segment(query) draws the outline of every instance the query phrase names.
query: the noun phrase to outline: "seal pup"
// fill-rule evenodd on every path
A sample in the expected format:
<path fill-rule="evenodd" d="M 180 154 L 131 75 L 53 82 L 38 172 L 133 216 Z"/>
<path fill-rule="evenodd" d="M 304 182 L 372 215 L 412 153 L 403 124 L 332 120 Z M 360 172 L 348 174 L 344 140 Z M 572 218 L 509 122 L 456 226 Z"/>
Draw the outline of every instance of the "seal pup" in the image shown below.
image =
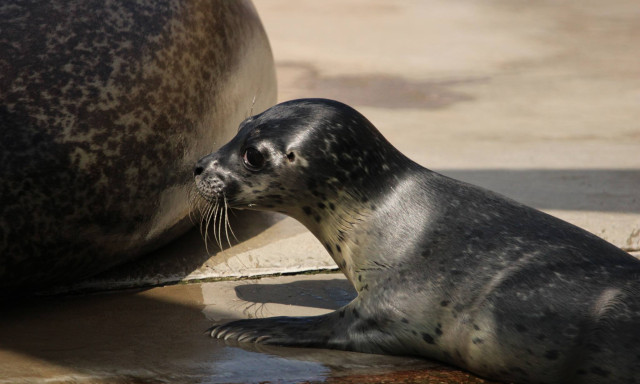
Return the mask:
<path fill-rule="evenodd" d="M 230 208 L 280 211 L 300 221 L 319 239 L 359 294 L 351 303 L 332 313 L 310 317 L 280 317 L 237 321 L 213 327 L 210 335 L 220 339 L 281 345 L 329 348 L 375 353 L 424 356 L 455 365 L 487 378 L 516 383 L 632 383 L 640 378 L 640 261 L 609 243 L 573 225 L 489 191 L 441 175 L 420 166 L 395 149 L 363 115 L 339 102 L 320 99 L 286 101 L 242 122 L 237 136 L 216 152 L 202 158 L 193 169 L 198 192 L 212 203 L 224 197 Z"/>
<path fill-rule="evenodd" d="M 267 36 L 251 1 L 198 0 L 83 1 L 79 0 L 53 0 L 42 2 L 18 0 L 0 4 L 0 203 L 0 297 L 58 282 L 70 282 L 103 271 L 163 245 L 192 227 L 189 221 L 188 191 L 193 188 L 192 167 L 202 153 L 210 152 L 233 137 L 254 100 L 256 113 L 276 104 L 276 84 L 274 64 Z"/>

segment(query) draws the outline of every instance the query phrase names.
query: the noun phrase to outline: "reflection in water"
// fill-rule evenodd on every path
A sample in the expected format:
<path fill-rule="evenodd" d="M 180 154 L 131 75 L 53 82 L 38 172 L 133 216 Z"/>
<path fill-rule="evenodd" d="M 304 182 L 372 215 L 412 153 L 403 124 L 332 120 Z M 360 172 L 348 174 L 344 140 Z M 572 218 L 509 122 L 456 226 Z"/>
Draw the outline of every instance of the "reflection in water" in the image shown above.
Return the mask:
<path fill-rule="evenodd" d="M 207 382 L 233 382 L 246 383 L 263 382 L 294 383 L 303 381 L 324 381 L 332 371 L 319 361 L 305 361 L 281 357 L 276 354 L 268 354 L 250 350 L 252 348 L 244 349 L 226 346 L 226 358 L 214 362 L 216 372 L 207 377 Z"/>

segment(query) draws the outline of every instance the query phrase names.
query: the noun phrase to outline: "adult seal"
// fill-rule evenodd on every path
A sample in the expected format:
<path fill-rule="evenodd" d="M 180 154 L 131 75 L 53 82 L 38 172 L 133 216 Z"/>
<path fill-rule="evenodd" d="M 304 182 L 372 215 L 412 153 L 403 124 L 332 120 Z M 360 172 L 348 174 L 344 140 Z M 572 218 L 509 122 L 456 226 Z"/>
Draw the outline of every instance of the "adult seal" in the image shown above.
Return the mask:
<path fill-rule="evenodd" d="M 487 378 L 520 383 L 637 383 L 640 372 L 640 262 L 624 251 L 575 226 L 481 188 L 445 177 L 418 165 L 396 150 L 365 117 L 346 105 L 330 100 L 313 99 L 285 102 L 243 122 L 236 137 L 218 151 L 201 159 L 195 167 L 195 179 L 199 193 L 212 203 L 224 197 L 230 207 L 284 212 L 302 222 L 323 244 L 358 292 L 356 300 L 328 315 L 309 317 L 282 317 L 236 321 L 212 328 L 213 337 L 244 342 L 339 349 L 373 353 L 425 356 L 455 365 Z"/>
<path fill-rule="evenodd" d="M 235 136 L 237 126 L 252 110 L 260 111 L 276 103 L 274 66 L 269 44 L 256 11 L 250 1 L 200 0 L 85 1 L 76 0 L 20 1 L 4 2 L 0 8 L 0 202 L 0 287 L 4 295 L 15 289 L 35 288 L 58 281 L 69 281 L 105 270 L 164 244 L 189 227 L 187 190 L 192 187 L 192 163 Z"/>

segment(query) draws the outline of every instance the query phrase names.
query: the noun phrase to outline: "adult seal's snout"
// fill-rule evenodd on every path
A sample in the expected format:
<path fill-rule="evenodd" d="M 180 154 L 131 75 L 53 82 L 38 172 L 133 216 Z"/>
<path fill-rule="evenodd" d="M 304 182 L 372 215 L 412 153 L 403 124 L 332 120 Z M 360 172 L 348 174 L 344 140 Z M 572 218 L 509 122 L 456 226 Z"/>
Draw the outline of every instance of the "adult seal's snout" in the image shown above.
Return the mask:
<path fill-rule="evenodd" d="M 238 182 L 235 190 L 225 190 L 231 207 L 278 211 L 298 219 L 318 238 L 359 293 L 357 298 L 345 307 L 324 316 L 241 320 L 212 328 L 212 336 L 236 341 L 350 350 L 375 353 L 424 356 L 456 365 L 489 378 L 518 383 L 633 383 L 640 375 L 640 261 L 596 236 L 570 224 L 486 190 L 439 175 L 411 161 L 392 146 L 365 117 L 349 107 L 331 100 L 294 100 L 276 106 L 244 122 L 235 138 L 215 154 L 228 160 L 221 169 Z M 261 168 L 256 170 L 250 156 L 261 160 Z M 257 151 L 248 156 L 247 147 Z"/>
<path fill-rule="evenodd" d="M 17 0 L 0 6 L 0 158 L 0 295 L 62 281 L 69 281 L 105 270 L 166 243 L 190 226 L 188 196 L 194 164 L 200 155 L 231 138 L 250 109 L 263 110 L 275 102 L 275 73 L 269 43 L 251 1 L 199 0 L 155 0 L 103 2 L 99 1 L 57 0 L 38 2 Z"/>

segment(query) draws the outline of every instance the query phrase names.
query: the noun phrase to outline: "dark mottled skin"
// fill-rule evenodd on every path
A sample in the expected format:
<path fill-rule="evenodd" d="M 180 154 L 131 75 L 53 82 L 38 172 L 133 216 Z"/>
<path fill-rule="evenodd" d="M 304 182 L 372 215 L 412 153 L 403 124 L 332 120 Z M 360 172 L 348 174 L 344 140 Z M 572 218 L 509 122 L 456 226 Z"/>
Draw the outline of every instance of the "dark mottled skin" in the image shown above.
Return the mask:
<path fill-rule="evenodd" d="M 224 194 L 233 207 L 284 212 L 302 222 L 323 244 L 358 291 L 358 298 L 343 308 L 324 316 L 243 320 L 213 327 L 213 337 L 271 344 L 333 348 L 365 352 L 423 356 L 447 362 L 492 379 L 521 383 L 632 383 L 640 381 L 640 261 L 603 240 L 575 226 L 491 192 L 432 172 L 409 160 L 386 141 L 370 122 L 352 108 L 330 100 L 311 99 L 285 102 L 245 121 L 236 137 L 218 151 L 198 161 L 194 172 L 199 192 L 211 201 Z M 257 170 L 244 165 L 243 156 L 248 147 L 257 149 L 263 157 Z"/>
<path fill-rule="evenodd" d="M 256 97 L 255 111 L 275 103 L 275 74 L 269 45 L 253 5 L 247 1 L 170 0 L 116 1 L 49 0 L 45 1 L 13 1 L 0 3 L 0 202 L 0 287 L 5 294 L 16 288 L 30 288 L 96 273 L 165 243 L 187 228 L 188 196 L 193 162 L 232 137 Z"/>

